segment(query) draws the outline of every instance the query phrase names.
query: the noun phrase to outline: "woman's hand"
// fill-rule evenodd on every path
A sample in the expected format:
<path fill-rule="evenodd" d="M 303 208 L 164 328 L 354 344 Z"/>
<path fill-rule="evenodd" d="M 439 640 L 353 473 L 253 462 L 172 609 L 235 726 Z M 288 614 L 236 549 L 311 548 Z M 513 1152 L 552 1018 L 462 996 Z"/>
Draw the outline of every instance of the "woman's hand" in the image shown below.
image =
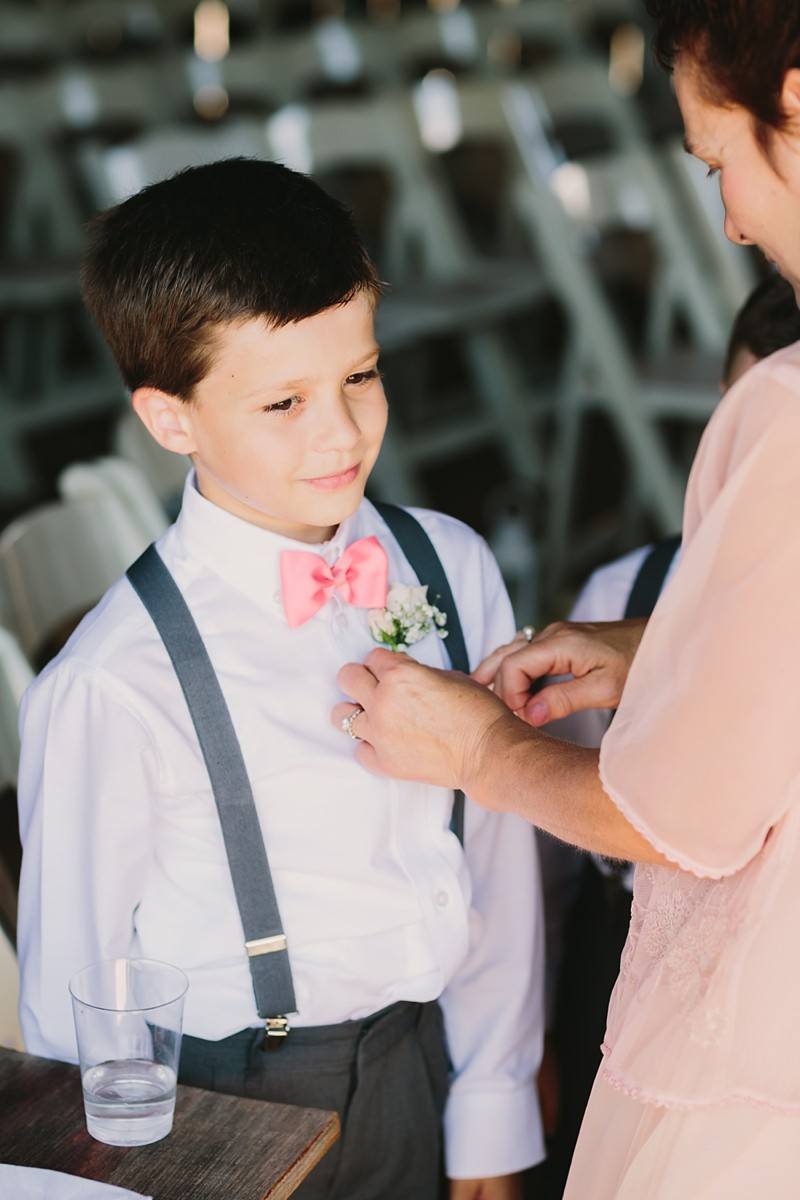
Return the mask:
<path fill-rule="evenodd" d="M 491 731 L 498 722 L 518 725 L 502 702 L 485 688 L 462 674 L 429 668 L 402 654 L 376 648 L 363 665 L 349 664 L 340 671 L 338 679 L 341 690 L 355 702 L 336 705 L 331 718 L 337 727 L 360 706 L 364 711 L 353 718 L 352 731 L 361 741 L 357 757 L 365 768 L 401 779 L 425 781 L 442 787 L 466 789 L 482 763 Z"/>
<path fill-rule="evenodd" d="M 642 619 L 594 624 L 556 623 L 545 628 L 529 642 L 515 641 L 498 649 L 483 662 L 473 674 L 473 679 L 485 685 L 492 685 L 495 693 L 514 712 L 533 726 L 541 726 L 579 711 L 592 708 L 617 708 L 629 671 L 646 625 Z M 568 679 L 551 683 L 534 695 L 530 694 L 531 684 L 545 676 L 572 676 Z"/>

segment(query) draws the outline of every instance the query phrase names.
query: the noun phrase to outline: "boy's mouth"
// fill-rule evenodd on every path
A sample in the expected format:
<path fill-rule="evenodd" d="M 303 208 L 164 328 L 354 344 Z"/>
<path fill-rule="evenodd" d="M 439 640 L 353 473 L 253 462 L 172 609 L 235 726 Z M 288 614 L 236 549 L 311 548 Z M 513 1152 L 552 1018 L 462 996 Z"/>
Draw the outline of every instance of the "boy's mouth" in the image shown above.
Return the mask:
<path fill-rule="evenodd" d="M 353 483 L 357 477 L 360 469 L 360 462 L 345 471 L 331 475 L 305 480 L 314 488 L 321 491 L 335 491 L 346 487 Z"/>

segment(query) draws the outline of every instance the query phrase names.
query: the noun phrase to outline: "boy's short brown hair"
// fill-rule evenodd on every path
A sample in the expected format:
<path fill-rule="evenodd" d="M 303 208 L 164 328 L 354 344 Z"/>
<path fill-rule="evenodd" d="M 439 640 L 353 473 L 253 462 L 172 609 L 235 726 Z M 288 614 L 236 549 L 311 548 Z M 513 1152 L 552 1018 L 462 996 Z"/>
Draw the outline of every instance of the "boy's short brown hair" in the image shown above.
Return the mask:
<path fill-rule="evenodd" d="M 151 386 L 188 400 L 212 363 L 214 329 L 229 323 L 260 317 L 274 327 L 284 326 L 350 300 L 362 290 L 377 296 L 381 288 L 376 273 L 349 212 L 309 178 L 274 162 L 237 158 L 188 169 L 145 189 L 91 220 L 83 270 L 84 300 L 110 346 L 128 388 Z"/>

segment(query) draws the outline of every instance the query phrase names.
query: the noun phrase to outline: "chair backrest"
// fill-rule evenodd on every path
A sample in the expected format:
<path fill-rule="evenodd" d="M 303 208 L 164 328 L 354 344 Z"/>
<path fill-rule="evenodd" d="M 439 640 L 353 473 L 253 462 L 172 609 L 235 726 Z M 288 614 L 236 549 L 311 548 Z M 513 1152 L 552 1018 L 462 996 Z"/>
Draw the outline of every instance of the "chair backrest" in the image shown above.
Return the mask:
<path fill-rule="evenodd" d="M 170 515 L 174 515 L 174 511 L 179 503 L 191 462 L 188 458 L 167 451 L 152 439 L 136 415 L 130 409 L 121 416 L 116 426 L 113 439 L 115 456 L 135 466 L 147 481 L 160 506 Z"/>
<path fill-rule="evenodd" d="M 460 81 L 456 87 L 465 136 L 492 136 L 512 150 L 511 172 L 522 192 L 527 188 L 540 216 L 553 227 L 549 236 L 557 236 L 586 260 L 596 238 L 605 227 L 646 228 L 657 250 L 656 270 L 648 298 L 653 320 L 652 348 L 665 350 L 675 311 L 684 313 L 696 344 L 707 352 L 720 353 L 727 335 L 727 316 L 675 213 L 669 189 L 639 127 L 637 116 L 628 103 L 608 86 L 607 71 L 593 58 L 588 56 L 516 81 L 498 85 L 472 79 Z M 587 119 L 604 129 L 611 152 L 591 166 L 566 159 L 555 134 L 559 121 Z"/>
<path fill-rule="evenodd" d="M 2 929 L 0 929 L 0 1045 L 12 1049 L 22 1051 L 24 1047 L 18 1019 L 19 973 L 17 961 L 11 942 Z"/>
<path fill-rule="evenodd" d="M 307 33 L 301 36 L 289 34 L 274 38 L 265 38 L 240 46 L 234 46 L 224 58 L 217 62 L 204 62 L 191 53 L 183 58 L 185 86 L 196 94 L 200 88 L 215 87 L 224 89 L 235 103 L 237 99 L 260 103 L 268 111 L 302 98 L 326 75 L 315 41 Z"/>
<path fill-rule="evenodd" d="M 117 507 L 119 521 L 133 521 L 143 536 L 150 540 L 159 538 L 169 523 L 169 518 L 154 489 L 141 467 L 120 457 L 106 457 L 92 462 L 72 464 L 61 473 L 58 482 L 59 492 L 65 501 L 95 498 L 111 507 Z"/>
<path fill-rule="evenodd" d="M 131 519 L 125 517 L 119 505 L 96 495 L 78 500 L 45 505 L 13 521 L 0 536 L 0 586 L 7 595 L 13 628 L 26 654 L 33 657 L 59 627 L 89 610 L 146 546 L 149 540 Z"/>
<path fill-rule="evenodd" d="M 379 167 L 387 173 L 391 188 L 390 209 L 385 223 L 387 237 L 381 267 L 394 283 L 411 274 L 447 277 L 461 270 L 472 257 L 457 215 L 436 176 L 435 164 L 430 161 L 422 147 L 411 101 L 406 95 L 392 93 L 383 96 L 291 106 L 279 112 L 265 124 L 269 156 L 296 169 L 322 175 L 351 166 Z"/>
<path fill-rule="evenodd" d="M 264 143 L 260 122 L 239 120 L 204 129 L 188 125 L 168 125 L 125 144 L 106 149 L 88 145 L 79 153 L 79 165 L 94 202 L 100 208 L 120 202 L 150 183 L 164 179 L 189 166 L 201 165 L 236 156 L 264 157 Z"/>
<path fill-rule="evenodd" d="M 536 0 L 536 2 L 513 6 L 489 5 L 468 7 L 463 4 L 444 11 L 410 11 L 393 24 L 361 21 L 351 23 L 352 33 L 361 50 L 364 74 L 376 84 L 401 83 L 419 76 L 432 66 L 449 67 L 457 71 L 495 74 L 516 70 L 524 59 L 527 47 L 534 44 L 551 58 L 558 59 L 580 53 L 583 44 L 567 6 L 562 0 Z"/>
<path fill-rule="evenodd" d="M 483 6 L 475 10 L 474 18 L 481 46 L 481 53 L 485 66 L 497 74 L 524 65 L 527 47 L 533 45 L 551 61 L 563 62 L 575 57 L 583 57 L 586 47 L 576 24 L 573 5 L 562 0 L 537 0 L 533 4 Z"/>
<path fill-rule="evenodd" d="M 727 313 L 721 311 L 718 293 L 705 272 L 677 214 L 669 183 L 649 143 L 634 105 L 610 86 L 607 67 L 594 57 L 538 71 L 525 88 L 546 115 L 548 131 L 554 135 L 569 122 L 594 125 L 602 130 L 609 143 L 609 154 L 579 164 L 586 182 L 588 223 L 595 229 L 623 226 L 647 230 L 657 250 L 658 262 L 650 297 L 654 310 L 661 309 L 668 324 L 670 311 L 681 310 L 697 345 L 711 353 L 722 352 L 728 333 Z M 573 206 L 570 217 L 579 220 L 581 215 Z M 561 200 L 569 205 L 562 187 Z M 552 180 L 558 192 L 559 179 Z"/>
<path fill-rule="evenodd" d="M 18 709 L 23 694 L 33 678 L 33 671 L 18 642 L 10 631 L 0 627 L 0 791 L 16 784 L 19 756 Z"/>

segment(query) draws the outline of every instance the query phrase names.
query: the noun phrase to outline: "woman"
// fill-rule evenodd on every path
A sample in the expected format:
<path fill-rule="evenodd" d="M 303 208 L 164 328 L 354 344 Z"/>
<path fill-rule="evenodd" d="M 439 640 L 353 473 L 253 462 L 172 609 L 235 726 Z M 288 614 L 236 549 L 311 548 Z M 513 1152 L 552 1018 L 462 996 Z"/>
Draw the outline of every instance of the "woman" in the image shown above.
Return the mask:
<path fill-rule="evenodd" d="M 586 1114 L 565 1195 L 571 1200 L 750 1200 L 753 1195 L 782 1200 L 800 1195 L 800 973 L 795 956 L 800 917 L 800 487 L 800 348 L 789 348 L 750 371 L 722 402 L 704 437 L 687 490 L 682 566 L 647 624 L 555 628 L 523 646 L 503 647 L 476 672 L 476 682 L 436 673 L 382 651 L 341 673 L 342 688 L 358 703 L 338 706 L 334 719 L 350 716 L 365 767 L 463 789 L 485 807 L 516 810 L 544 829 L 578 845 L 638 862 L 631 929 L 612 1002 L 602 1064 Z M 759 246 L 800 294 L 800 5 L 794 0 L 654 0 L 661 59 L 673 67 L 689 148 L 719 174 L 730 240 Z M 618 714 L 598 753 L 552 741 L 533 727 L 581 708 L 617 706 Z M 531 679 L 567 671 L 576 679 L 529 696 Z"/>

